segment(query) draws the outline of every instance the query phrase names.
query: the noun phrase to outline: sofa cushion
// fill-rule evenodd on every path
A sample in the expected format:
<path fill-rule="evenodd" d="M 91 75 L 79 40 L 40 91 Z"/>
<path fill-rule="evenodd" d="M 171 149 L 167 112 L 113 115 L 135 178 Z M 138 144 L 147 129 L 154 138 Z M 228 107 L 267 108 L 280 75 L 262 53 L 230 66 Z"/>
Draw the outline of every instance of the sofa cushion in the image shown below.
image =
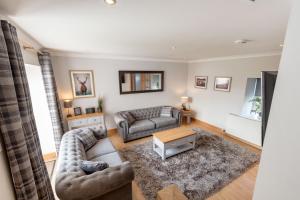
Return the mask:
<path fill-rule="evenodd" d="M 161 110 L 160 117 L 172 117 L 172 107 L 168 106 L 169 107 L 166 106 L 164 107 L 162 107 Z"/>
<path fill-rule="evenodd" d="M 102 161 L 91 161 L 83 160 L 82 162 L 81 160 L 80 166 L 83 171 L 88 174 L 91 174 L 97 171 L 101 171 L 109 167 L 109 166 L 106 162 Z"/>
<path fill-rule="evenodd" d="M 127 121 L 129 125 L 129 126 L 133 124 L 136 120 L 130 112 L 123 112 L 122 114 L 122 118 L 123 116 Z"/>
<path fill-rule="evenodd" d="M 149 120 L 141 120 L 137 121 L 131 125 L 129 129 L 129 133 L 131 134 L 143 131 L 152 130 L 150 129 L 155 129 L 155 125 L 154 122 L 153 122 Z"/>
<path fill-rule="evenodd" d="M 117 166 L 122 164 L 122 161 L 118 153 L 119 152 L 111 152 L 113 153 L 109 153 L 95 158 L 90 161 L 103 161 L 107 163 L 110 167 Z"/>
<path fill-rule="evenodd" d="M 93 147 L 86 152 L 86 154 L 87 160 L 91 160 L 95 158 L 96 157 L 106 154 L 111 153 L 116 151 L 111 142 L 110 139 L 106 138 L 102 139 L 100 139 Z"/>
<path fill-rule="evenodd" d="M 92 147 L 96 144 L 98 140 L 95 137 L 93 132 L 89 129 L 75 129 L 74 132 L 76 136 L 81 142 L 83 144 L 84 148 L 86 151 Z"/>
<path fill-rule="evenodd" d="M 156 118 L 152 118 L 151 121 L 153 121 L 155 124 L 157 129 L 158 128 L 159 128 L 171 125 L 176 124 L 176 118 L 168 117 L 160 117 Z"/>

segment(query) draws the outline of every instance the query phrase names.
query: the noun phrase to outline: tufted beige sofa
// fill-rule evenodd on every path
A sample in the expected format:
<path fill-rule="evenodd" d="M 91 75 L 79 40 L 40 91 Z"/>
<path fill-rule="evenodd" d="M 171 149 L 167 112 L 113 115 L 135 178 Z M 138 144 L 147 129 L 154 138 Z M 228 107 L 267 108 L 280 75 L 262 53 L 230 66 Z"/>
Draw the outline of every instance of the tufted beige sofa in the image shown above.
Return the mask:
<path fill-rule="evenodd" d="M 100 139 L 97 144 L 86 152 L 85 151 L 82 144 L 76 137 L 72 131 L 70 131 L 63 135 L 60 149 L 55 184 L 56 193 L 60 200 L 119 200 L 117 199 L 127 200 L 132 199 L 132 194 L 131 183 L 134 177 L 134 174 L 129 161 L 123 162 L 119 155 L 108 138 Z M 88 175 L 81 170 L 80 165 L 80 160 L 102 160 L 108 163 L 110 167 L 104 170 Z"/>

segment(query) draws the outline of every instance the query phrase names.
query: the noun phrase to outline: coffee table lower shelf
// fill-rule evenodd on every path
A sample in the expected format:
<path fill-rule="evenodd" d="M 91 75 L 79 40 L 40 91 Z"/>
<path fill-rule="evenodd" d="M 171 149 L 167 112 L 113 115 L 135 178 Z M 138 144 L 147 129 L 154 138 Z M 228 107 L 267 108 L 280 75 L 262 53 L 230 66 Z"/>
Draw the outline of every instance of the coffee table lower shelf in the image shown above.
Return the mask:
<path fill-rule="evenodd" d="M 173 156 L 182 152 L 195 148 L 195 143 L 196 135 L 194 134 L 188 135 L 190 136 L 179 138 L 181 137 L 174 139 L 176 140 L 172 140 L 165 142 L 161 141 L 159 137 L 158 139 L 154 134 L 153 141 L 153 150 L 159 154 L 162 158 L 162 160 L 164 160 L 169 157 Z"/>
<path fill-rule="evenodd" d="M 159 147 L 154 144 L 155 148 L 154 146 L 154 151 L 158 153 L 163 159 L 164 161 L 167 158 L 183 152 L 186 151 L 187 151 L 194 148 L 194 145 L 190 143 L 188 143 L 177 147 L 171 148 L 165 150 L 165 154 L 163 156 L 163 150 Z"/>

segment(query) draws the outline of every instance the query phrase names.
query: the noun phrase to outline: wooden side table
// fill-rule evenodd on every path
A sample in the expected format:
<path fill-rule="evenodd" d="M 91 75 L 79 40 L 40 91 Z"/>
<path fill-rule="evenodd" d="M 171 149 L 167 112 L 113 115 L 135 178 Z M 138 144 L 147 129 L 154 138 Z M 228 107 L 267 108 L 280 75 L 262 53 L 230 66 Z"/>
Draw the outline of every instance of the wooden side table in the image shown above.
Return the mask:
<path fill-rule="evenodd" d="M 161 190 L 157 193 L 157 200 L 188 200 L 188 199 L 180 190 L 175 184 L 172 184 Z"/>
<path fill-rule="evenodd" d="M 193 117 L 194 113 L 192 110 L 181 110 L 183 119 L 185 116 L 187 124 L 190 124 L 191 122 L 191 118 Z"/>

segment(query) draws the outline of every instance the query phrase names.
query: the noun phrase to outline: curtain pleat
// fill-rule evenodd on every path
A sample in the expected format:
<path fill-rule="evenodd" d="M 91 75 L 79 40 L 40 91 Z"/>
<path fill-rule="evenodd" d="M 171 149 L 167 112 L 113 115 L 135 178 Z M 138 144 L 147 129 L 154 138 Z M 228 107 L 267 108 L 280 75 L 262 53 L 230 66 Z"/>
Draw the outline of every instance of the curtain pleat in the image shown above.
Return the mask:
<path fill-rule="evenodd" d="M 54 137 L 57 153 L 59 152 L 60 144 L 62 136 L 64 132 L 63 125 L 63 119 L 57 89 L 52 65 L 50 53 L 46 52 L 41 53 L 43 54 L 38 54 L 39 62 L 41 66 L 42 73 L 48 104 L 52 124 Z"/>
<path fill-rule="evenodd" d="M 20 46 L 18 40 L 16 29 L 6 21 L 1 20 L 0 35 L 0 131 L 6 153 L 15 191 L 17 200 L 54 200 L 53 192 L 51 186 L 50 181 L 43 158 L 32 108 L 28 84 Z"/>

